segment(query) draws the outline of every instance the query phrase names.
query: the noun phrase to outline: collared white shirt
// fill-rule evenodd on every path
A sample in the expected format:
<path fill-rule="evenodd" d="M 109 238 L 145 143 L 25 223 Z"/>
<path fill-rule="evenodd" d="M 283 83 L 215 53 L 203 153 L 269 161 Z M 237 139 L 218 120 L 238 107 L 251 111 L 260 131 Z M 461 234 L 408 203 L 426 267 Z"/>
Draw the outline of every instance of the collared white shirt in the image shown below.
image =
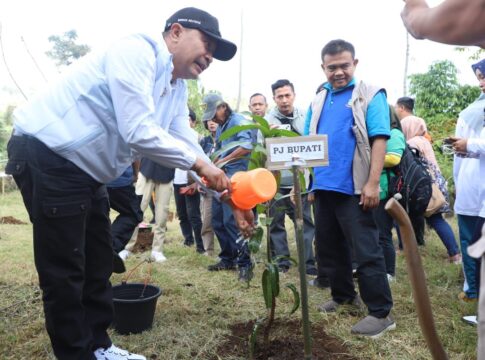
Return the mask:
<path fill-rule="evenodd" d="M 187 105 L 188 93 L 185 81 L 179 79 L 172 83 L 173 60 L 163 39 L 157 41 L 145 35 L 138 34 L 121 39 L 103 53 L 90 55 L 72 66 L 69 73 L 45 92 L 31 101 L 25 106 L 15 111 L 15 132 L 32 136 L 43 142 L 53 151 L 71 161 L 99 182 L 108 183 L 121 175 L 134 159 L 142 155 L 162 165 L 186 170 L 192 167 L 197 156 L 208 160 L 197 142 L 190 136 Z"/>

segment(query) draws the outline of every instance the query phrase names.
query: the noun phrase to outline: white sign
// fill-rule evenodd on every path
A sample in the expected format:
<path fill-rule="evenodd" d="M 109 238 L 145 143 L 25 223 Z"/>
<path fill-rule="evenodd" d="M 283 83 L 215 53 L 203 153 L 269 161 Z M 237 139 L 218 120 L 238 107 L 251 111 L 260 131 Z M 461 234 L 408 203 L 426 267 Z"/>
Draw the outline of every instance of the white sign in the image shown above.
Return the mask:
<path fill-rule="evenodd" d="M 292 161 L 294 155 L 298 155 L 298 157 L 306 162 L 306 167 L 321 166 L 328 166 L 328 160 L 327 135 L 315 135 L 313 136 L 285 137 L 283 138 L 266 138 L 267 160 L 267 168 L 271 170 L 277 170 L 286 169 L 292 167 L 288 163 Z"/>

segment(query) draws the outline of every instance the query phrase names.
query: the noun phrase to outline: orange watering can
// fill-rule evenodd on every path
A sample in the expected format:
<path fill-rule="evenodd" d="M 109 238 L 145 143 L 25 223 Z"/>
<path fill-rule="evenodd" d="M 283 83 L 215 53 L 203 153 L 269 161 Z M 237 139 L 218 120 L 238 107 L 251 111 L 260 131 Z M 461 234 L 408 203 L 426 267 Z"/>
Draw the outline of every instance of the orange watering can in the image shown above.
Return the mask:
<path fill-rule="evenodd" d="M 236 172 L 231 179 L 232 190 L 231 197 L 232 202 L 239 208 L 245 210 L 251 209 L 258 204 L 271 200 L 277 192 L 277 185 L 276 180 L 272 173 L 266 169 L 262 168 L 258 168 L 244 172 Z"/>

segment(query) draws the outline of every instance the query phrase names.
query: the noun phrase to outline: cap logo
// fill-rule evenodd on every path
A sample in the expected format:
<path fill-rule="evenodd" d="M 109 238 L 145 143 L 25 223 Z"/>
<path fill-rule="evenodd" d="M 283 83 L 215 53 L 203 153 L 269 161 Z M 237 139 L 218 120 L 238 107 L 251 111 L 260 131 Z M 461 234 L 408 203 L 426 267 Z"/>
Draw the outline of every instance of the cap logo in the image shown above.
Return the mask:
<path fill-rule="evenodd" d="M 201 21 L 192 19 L 182 18 L 178 18 L 176 22 L 187 22 L 196 24 L 200 25 L 201 23 Z"/>

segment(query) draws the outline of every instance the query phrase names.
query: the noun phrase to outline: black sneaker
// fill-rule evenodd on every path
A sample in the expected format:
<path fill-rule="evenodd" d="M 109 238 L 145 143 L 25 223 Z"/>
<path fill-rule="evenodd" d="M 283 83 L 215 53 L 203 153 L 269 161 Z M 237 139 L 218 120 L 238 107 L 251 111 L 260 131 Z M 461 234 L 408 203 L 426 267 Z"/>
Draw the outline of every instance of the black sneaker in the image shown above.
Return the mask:
<path fill-rule="evenodd" d="M 239 281 L 244 282 L 248 282 L 252 279 L 253 275 L 252 270 L 250 267 L 244 267 L 239 269 Z"/>
<path fill-rule="evenodd" d="M 279 268 L 279 272 L 283 273 L 287 273 L 289 270 L 289 266 L 285 265 L 279 265 L 278 268 Z"/>
<path fill-rule="evenodd" d="M 307 275 L 316 276 L 318 275 L 317 269 L 315 268 L 308 268 L 307 267 L 306 272 Z"/>
<path fill-rule="evenodd" d="M 124 263 L 124 262 L 117 252 L 113 252 L 113 272 L 116 273 L 120 274 L 125 272 L 126 270 Z"/>
<path fill-rule="evenodd" d="M 209 265 L 207 270 L 212 271 L 230 270 L 234 270 L 236 268 L 234 264 L 230 264 L 224 263 L 221 261 L 217 263 L 212 265 Z"/>

